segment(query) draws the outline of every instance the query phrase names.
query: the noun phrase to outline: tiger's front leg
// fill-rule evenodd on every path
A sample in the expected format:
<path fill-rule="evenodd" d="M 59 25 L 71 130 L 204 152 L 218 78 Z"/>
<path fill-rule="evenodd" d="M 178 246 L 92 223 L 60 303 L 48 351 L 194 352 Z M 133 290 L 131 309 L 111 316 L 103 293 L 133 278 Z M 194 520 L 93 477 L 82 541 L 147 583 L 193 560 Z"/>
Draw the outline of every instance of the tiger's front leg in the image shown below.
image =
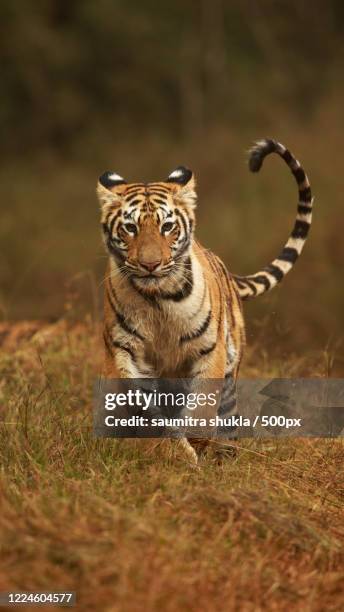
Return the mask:
<path fill-rule="evenodd" d="M 215 347 L 213 351 L 198 358 L 194 364 L 191 371 L 191 376 L 194 381 L 201 380 L 207 380 L 217 379 L 221 388 L 221 395 L 216 407 L 216 415 L 224 422 L 237 414 L 236 380 L 240 362 L 239 358 L 230 359 L 227 345 L 220 345 Z M 236 426 L 227 425 L 217 426 L 216 435 L 216 439 L 220 438 L 221 442 L 214 442 L 218 452 L 222 455 L 224 450 L 231 455 L 235 455 L 235 448 L 230 445 L 227 446 L 223 444 L 225 440 L 231 440 L 235 439 Z M 203 439 L 187 438 L 198 453 L 201 452 L 208 447 L 211 441 L 205 438 Z"/>
<path fill-rule="evenodd" d="M 156 376 L 155 372 L 151 366 L 145 362 L 144 355 L 144 341 L 137 332 L 135 333 L 128 331 L 117 321 L 111 324 L 105 325 L 103 334 L 105 349 L 105 365 L 104 372 L 106 378 L 152 378 Z M 125 326 L 130 329 L 128 325 Z"/>
<path fill-rule="evenodd" d="M 105 367 L 104 369 L 105 377 L 111 379 L 126 379 L 157 378 L 156 374 L 151 366 L 144 361 L 144 343 L 139 337 L 133 338 L 132 334 L 123 335 L 123 328 L 120 326 L 113 327 L 105 327 L 104 332 L 105 356 Z M 182 437 L 178 442 L 183 454 L 192 467 L 197 466 L 198 458 L 196 451 L 186 438 Z M 140 444 L 141 449 L 161 444 L 161 440 L 154 438 L 147 438 L 143 439 L 136 439 L 134 444 Z M 164 440 L 163 443 L 168 443 L 168 440 Z"/>

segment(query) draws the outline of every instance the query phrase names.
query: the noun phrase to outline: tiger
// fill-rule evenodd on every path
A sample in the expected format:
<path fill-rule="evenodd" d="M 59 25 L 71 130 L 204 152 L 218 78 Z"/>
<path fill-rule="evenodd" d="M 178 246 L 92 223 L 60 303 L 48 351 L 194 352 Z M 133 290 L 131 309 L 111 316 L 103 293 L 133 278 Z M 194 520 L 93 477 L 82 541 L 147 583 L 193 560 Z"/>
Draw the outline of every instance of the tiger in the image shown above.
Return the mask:
<path fill-rule="evenodd" d="M 296 180 L 298 191 L 297 213 L 292 232 L 277 258 L 254 274 L 241 276 L 230 273 L 220 258 L 211 251 L 202 246 L 195 236 L 195 211 L 197 202 L 196 181 L 193 171 L 179 165 L 164 181 L 129 183 L 116 172 L 108 171 L 102 174 L 98 180 L 97 191 L 101 212 L 102 236 L 108 256 L 108 265 L 105 278 L 104 315 L 104 340 L 105 356 L 104 377 L 109 378 L 155 378 L 220 379 L 223 385 L 218 414 L 235 414 L 236 406 L 235 385 L 245 345 L 245 328 L 242 303 L 265 293 L 277 285 L 293 267 L 305 244 L 311 224 L 313 200 L 309 181 L 300 163 L 284 145 L 272 139 L 265 139 L 255 143 L 249 153 L 249 170 L 255 173 L 259 171 L 266 156 L 275 153 L 284 160 Z M 197 444 L 191 439 L 186 442 L 197 461 Z"/>

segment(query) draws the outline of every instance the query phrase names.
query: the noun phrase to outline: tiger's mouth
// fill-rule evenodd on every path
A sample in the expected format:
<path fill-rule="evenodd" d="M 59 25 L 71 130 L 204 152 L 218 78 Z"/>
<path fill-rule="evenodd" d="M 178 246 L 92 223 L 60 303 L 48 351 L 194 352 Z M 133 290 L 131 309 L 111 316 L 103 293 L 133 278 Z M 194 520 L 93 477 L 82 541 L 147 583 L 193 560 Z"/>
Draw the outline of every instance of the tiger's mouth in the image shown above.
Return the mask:
<path fill-rule="evenodd" d="M 136 273 L 134 272 L 130 275 L 133 283 L 140 290 L 148 293 L 149 294 L 154 294 L 164 290 L 169 284 L 169 280 L 173 277 L 171 268 L 170 270 L 164 271 L 154 272 L 143 274 L 139 271 Z"/>
<path fill-rule="evenodd" d="M 143 292 L 144 294 L 153 296 L 160 293 L 164 287 L 164 280 L 166 283 L 166 276 L 163 277 L 154 275 L 155 274 L 150 274 L 145 276 L 135 275 L 131 275 L 131 282 L 136 288 L 139 292 Z"/>
<path fill-rule="evenodd" d="M 171 274 L 171 270 L 163 272 L 164 271 L 162 271 L 154 273 L 154 272 L 146 274 L 143 274 L 139 272 L 138 273 L 134 273 L 131 275 L 136 281 L 138 280 L 144 283 L 157 283 L 167 278 Z"/>
<path fill-rule="evenodd" d="M 170 262 L 163 267 L 159 269 L 150 271 L 144 270 L 140 267 L 135 267 L 131 264 L 127 264 L 129 275 L 136 280 L 149 283 L 150 282 L 157 281 L 165 279 L 170 276 L 173 271 L 174 267 L 174 263 Z"/>

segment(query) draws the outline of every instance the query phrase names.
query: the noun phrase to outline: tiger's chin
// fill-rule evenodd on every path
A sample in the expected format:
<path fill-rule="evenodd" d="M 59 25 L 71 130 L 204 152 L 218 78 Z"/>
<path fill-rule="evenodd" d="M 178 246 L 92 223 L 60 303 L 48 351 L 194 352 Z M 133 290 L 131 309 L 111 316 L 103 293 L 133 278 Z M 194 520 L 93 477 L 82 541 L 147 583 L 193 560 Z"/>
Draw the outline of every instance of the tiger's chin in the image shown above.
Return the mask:
<path fill-rule="evenodd" d="M 142 291 L 148 294 L 157 294 L 164 290 L 169 286 L 169 282 L 172 276 L 170 272 L 169 273 L 159 274 L 153 274 L 141 276 L 141 275 L 132 275 L 132 281 L 137 288 Z"/>
<path fill-rule="evenodd" d="M 150 274 L 152 275 L 138 276 L 140 275 L 134 276 L 136 282 L 139 282 L 145 286 L 150 286 L 150 285 L 154 286 L 163 280 L 164 277 L 161 277 L 156 275 Z"/>

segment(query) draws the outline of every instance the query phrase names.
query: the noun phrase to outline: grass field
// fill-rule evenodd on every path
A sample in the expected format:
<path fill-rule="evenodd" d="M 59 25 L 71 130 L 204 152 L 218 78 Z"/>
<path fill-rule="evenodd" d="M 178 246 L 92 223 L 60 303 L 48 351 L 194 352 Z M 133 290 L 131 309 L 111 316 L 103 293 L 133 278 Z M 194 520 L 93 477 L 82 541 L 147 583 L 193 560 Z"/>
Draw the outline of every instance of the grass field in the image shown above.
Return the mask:
<path fill-rule="evenodd" d="M 70 326 L 63 322 L 36 330 L 34 325 L 22 323 L 0 330 L 3 346 L 1 357 L 1 504 L 0 519 L 1 533 L 0 590 L 76 590 L 79 610 L 115 611 L 236 610 L 252 611 L 261 610 L 339 611 L 344 609 L 344 511 L 344 444 L 338 440 L 302 440 L 240 441 L 237 457 L 218 464 L 210 454 L 203 459 L 198 470 L 192 469 L 185 460 L 180 449 L 168 441 L 156 449 L 126 441 L 95 439 L 92 434 L 92 383 L 101 367 L 102 351 L 98 328 L 87 319 L 82 323 Z M 298 375 L 328 376 L 331 358 L 327 355 L 313 355 L 303 360 L 292 358 L 272 362 L 259 346 L 250 346 L 241 373 L 249 376 Z"/>

